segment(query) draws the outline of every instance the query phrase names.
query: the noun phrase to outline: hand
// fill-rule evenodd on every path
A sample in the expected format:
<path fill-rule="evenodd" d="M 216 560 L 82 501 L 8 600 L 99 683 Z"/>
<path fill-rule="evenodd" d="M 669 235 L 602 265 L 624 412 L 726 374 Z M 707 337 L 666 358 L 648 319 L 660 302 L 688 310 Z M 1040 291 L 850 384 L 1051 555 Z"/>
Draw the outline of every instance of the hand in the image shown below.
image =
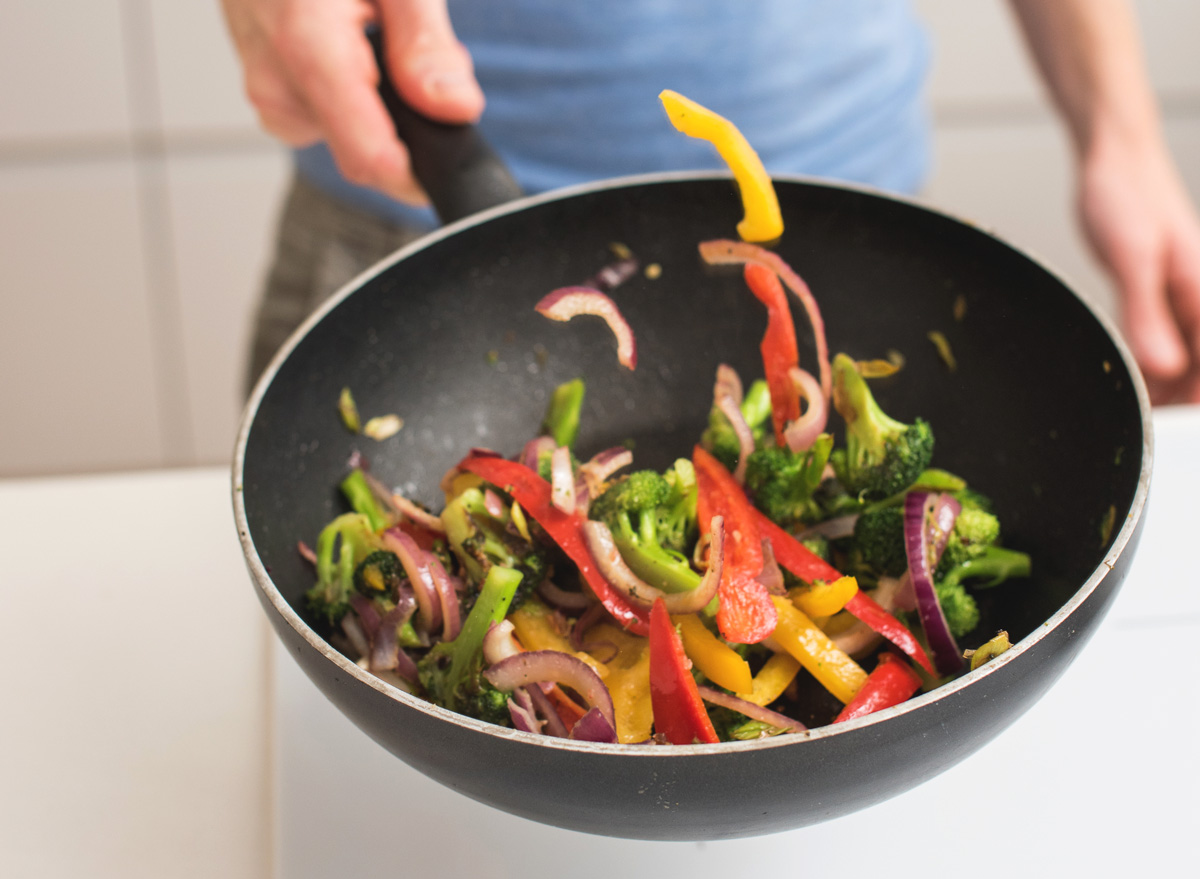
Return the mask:
<path fill-rule="evenodd" d="M 246 92 L 265 130 L 292 146 L 303 146 L 325 140 L 342 174 L 351 182 L 374 188 L 405 203 L 423 205 L 429 202 L 411 172 L 408 156 L 377 93 L 378 69 L 363 29 L 374 21 L 383 28 L 389 69 L 398 92 L 418 111 L 443 122 L 474 122 L 482 112 L 485 98 L 475 78 L 469 53 L 454 35 L 445 0 L 222 0 L 226 21 L 242 64 Z"/>
<path fill-rule="evenodd" d="M 1102 264 L 1107 268 L 1117 287 L 1126 338 L 1146 380 L 1153 404 L 1200 403 L 1200 222 L 1173 163 L 1161 143 L 1142 146 L 1109 142 L 1088 151 L 1081 166 L 1079 209 L 1085 234 Z"/>

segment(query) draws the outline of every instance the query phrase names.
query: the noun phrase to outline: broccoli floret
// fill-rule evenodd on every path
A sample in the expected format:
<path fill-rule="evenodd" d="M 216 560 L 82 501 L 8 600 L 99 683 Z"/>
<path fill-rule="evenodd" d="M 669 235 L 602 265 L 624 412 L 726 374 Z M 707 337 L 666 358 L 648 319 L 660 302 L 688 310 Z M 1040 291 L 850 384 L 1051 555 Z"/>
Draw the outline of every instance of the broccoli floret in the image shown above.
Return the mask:
<path fill-rule="evenodd" d="M 1010 578 L 1029 576 L 1031 569 L 1031 558 L 1025 553 L 989 544 L 978 553 L 954 566 L 935 580 L 935 590 L 951 631 L 955 637 L 960 637 L 973 629 L 979 622 L 979 611 L 975 600 L 966 590 L 964 581 L 972 579 L 972 588 L 990 588 Z"/>
<path fill-rule="evenodd" d="M 471 679 L 463 688 L 467 692 L 460 692 L 459 712 L 499 726 L 511 726 L 511 714 L 508 707 L 510 694 L 496 688 L 480 675 Z"/>
<path fill-rule="evenodd" d="M 876 574 L 897 577 L 904 573 L 908 565 L 904 534 L 904 513 L 898 506 L 881 506 L 863 511 L 855 522 L 853 544 L 859 562 Z"/>
<path fill-rule="evenodd" d="M 821 518 L 821 508 L 813 496 L 822 481 L 824 470 L 833 446 L 833 437 L 827 433 L 816 438 L 810 448 L 798 453 L 772 444 L 756 450 L 748 456 L 745 479 L 745 486 L 756 507 L 777 524 L 787 527 L 800 523 L 810 523 Z"/>
<path fill-rule="evenodd" d="M 811 534 L 800 539 L 799 542 L 812 553 L 825 561 L 829 561 L 831 557 L 830 552 L 831 548 L 829 539 L 819 534 Z"/>
<path fill-rule="evenodd" d="M 950 630 L 954 637 L 958 638 L 973 630 L 979 621 L 980 615 L 976 601 L 959 582 L 941 582 L 934 585 L 938 600 Z"/>
<path fill-rule="evenodd" d="M 961 511 L 949 536 L 937 569 L 938 573 L 942 575 L 966 561 L 979 556 L 989 547 L 998 541 L 1000 534 L 1000 524 L 998 518 L 993 514 L 975 506 L 965 506 Z"/>
<path fill-rule="evenodd" d="M 386 550 L 377 550 L 372 552 L 356 567 L 353 578 L 355 589 L 361 594 L 369 598 L 388 597 L 394 596 L 399 585 L 405 574 L 398 557 L 393 552 Z"/>
<path fill-rule="evenodd" d="M 715 404 L 709 412 L 708 426 L 701 436 L 701 445 L 710 452 L 731 472 L 735 469 L 741 453 L 740 444 L 729 420 Z M 760 379 L 753 382 L 744 394 L 740 409 L 757 445 L 770 425 L 771 406 L 769 389 L 765 381 Z"/>
<path fill-rule="evenodd" d="M 931 462 L 934 442 L 932 430 L 926 421 L 918 418 L 911 425 L 900 422 L 885 414 L 876 401 L 853 359 L 844 354 L 838 354 L 833 361 L 833 403 L 846 425 L 846 445 L 831 456 L 835 471 L 848 490 L 864 500 L 879 500 L 899 493 L 914 483 Z"/>
<path fill-rule="evenodd" d="M 515 606 L 519 607 L 533 590 L 546 578 L 550 567 L 548 551 L 521 536 L 515 529 L 509 530 L 509 518 L 497 519 L 487 510 L 482 489 L 474 487 L 464 490 L 446 505 L 441 517 L 446 529 L 447 541 L 452 552 L 469 575 L 471 583 L 481 582 L 494 565 L 517 570 L 523 575 L 522 586 L 515 600 Z"/>
<path fill-rule="evenodd" d="M 468 709 L 492 711 L 498 699 L 487 691 L 491 686 L 482 676 L 483 665 L 482 644 L 490 624 L 502 621 L 509 611 L 522 578 L 520 571 L 495 565 L 489 569 L 481 587 L 479 595 L 454 641 L 437 643 L 418 663 L 419 679 L 430 701 L 454 711 L 468 714 Z"/>
<path fill-rule="evenodd" d="M 571 447 L 577 436 L 585 390 L 583 379 L 575 379 L 558 386 L 553 393 L 543 420 L 542 430 L 553 438 L 557 445 Z"/>
<path fill-rule="evenodd" d="M 973 557 L 965 560 L 945 572 L 938 580 L 939 584 L 955 585 L 970 580 L 973 589 L 991 588 L 1011 578 L 1029 576 L 1032 568 L 1031 559 L 1027 553 L 992 545 Z"/>
<path fill-rule="evenodd" d="M 681 459 L 665 475 L 648 470 L 636 471 L 613 483 L 589 505 L 589 517 L 607 525 L 624 560 L 634 573 L 649 584 L 670 591 L 682 591 L 695 588 L 701 579 L 684 554 L 696 532 L 696 487 L 694 471 L 689 461 Z"/>
<path fill-rule="evenodd" d="M 324 527 L 318 537 L 316 548 L 317 583 L 305 593 L 307 611 L 319 624 L 335 627 L 350 609 L 349 599 L 355 588 L 354 575 L 357 567 L 376 547 L 376 537 L 366 516 L 359 513 L 347 513 L 338 517 Z"/>

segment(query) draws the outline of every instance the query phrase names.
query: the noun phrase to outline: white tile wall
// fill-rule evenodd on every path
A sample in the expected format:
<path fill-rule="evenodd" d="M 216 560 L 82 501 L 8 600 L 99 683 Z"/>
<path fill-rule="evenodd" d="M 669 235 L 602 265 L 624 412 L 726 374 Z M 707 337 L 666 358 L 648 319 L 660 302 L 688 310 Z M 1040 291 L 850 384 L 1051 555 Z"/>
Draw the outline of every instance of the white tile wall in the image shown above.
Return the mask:
<path fill-rule="evenodd" d="M 4 304 L 0 332 L 0 468 L 5 474 L 142 467 L 166 460 L 164 433 L 159 417 L 154 350 L 155 329 L 150 319 L 136 169 L 128 157 L 89 161 L 0 163 L 0 289 Z"/>
<path fill-rule="evenodd" d="M 231 458 L 244 391 L 245 355 L 248 349 L 252 304 L 266 267 L 275 218 L 277 197 L 286 182 L 288 163 L 281 149 L 260 151 L 172 156 L 169 165 L 170 206 L 183 325 L 186 391 L 194 433 L 195 454 L 200 461 L 221 462 Z"/>
<path fill-rule="evenodd" d="M 120 0 L 75 0 L 66 11 L 63 3 L 48 3 L 43 0 L 5 0 L 0 25 L 0 142 L 6 146 L 26 142 L 127 140 L 129 122 L 123 48 L 123 20 Z"/>
<path fill-rule="evenodd" d="M 239 408 L 242 359 L 254 297 L 265 265 L 271 223 L 286 176 L 285 152 L 258 132 L 215 0 L 66 0 L 7 0 L 0 29 L 0 242 L 0 476 L 71 471 L 154 467 L 227 461 Z M 925 196 L 1039 254 L 1101 301 L 1110 294 L 1072 225 L 1070 165 L 1062 138 L 1028 64 L 1003 0 L 914 0 L 933 30 L 937 49 L 932 88 L 938 131 L 937 166 Z M 1200 29 L 1200 5 L 1193 0 L 1137 0 L 1148 48 L 1147 60 L 1165 107 L 1171 141 L 1194 191 L 1200 196 L 1200 71 L 1191 45 Z"/>

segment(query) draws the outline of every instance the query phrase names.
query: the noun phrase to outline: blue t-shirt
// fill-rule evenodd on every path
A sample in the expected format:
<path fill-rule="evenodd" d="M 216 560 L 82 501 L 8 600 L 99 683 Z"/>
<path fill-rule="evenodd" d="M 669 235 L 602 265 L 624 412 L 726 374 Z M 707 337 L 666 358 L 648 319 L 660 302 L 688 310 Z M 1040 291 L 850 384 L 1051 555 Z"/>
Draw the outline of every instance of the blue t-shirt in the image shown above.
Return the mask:
<path fill-rule="evenodd" d="M 712 145 L 682 135 L 671 126 L 656 95 L 670 87 L 731 120 L 742 131 L 772 173 L 799 173 L 861 183 L 901 192 L 914 192 L 927 174 L 930 133 L 923 91 L 929 60 L 929 41 L 907 0 L 449 0 L 455 32 L 470 51 L 488 103 L 479 127 L 529 193 L 602 178 L 657 171 L 719 168 L 724 166 Z M 324 144 L 297 151 L 297 170 L 314 184 L 339 198 L 395 220 L 433 226 L 432 212 L 413 210 L 341 178 Z"/>

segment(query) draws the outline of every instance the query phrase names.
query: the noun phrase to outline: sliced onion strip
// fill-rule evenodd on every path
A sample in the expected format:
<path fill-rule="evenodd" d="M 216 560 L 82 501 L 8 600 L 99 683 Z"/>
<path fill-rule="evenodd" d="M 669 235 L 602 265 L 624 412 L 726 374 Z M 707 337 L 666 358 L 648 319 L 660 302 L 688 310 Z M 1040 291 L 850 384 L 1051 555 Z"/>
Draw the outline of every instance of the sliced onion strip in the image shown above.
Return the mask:
<path fill-rule="evenodd" d="M 917 603 L 917 610 L 938 671 L 943 675 L 953 674 L 961 670 L 963 661 L 957 644 L 951 632 L 937 597 L 932 575 L 961 507 L 950 495 L 915 491 L 906 494 L 904 506 L 904 536 L 910 576 Z"/>
<path fill-rule="evenodd" d="M 751 261 L 759 263 L 776 272 L 784 283 L 800 301 L 812 326 L 819 368 L 821 390 L 825 400 L 829 399 L 832 384 L 830 364 L 824 324 L 817 302 L 806 282 L 778 255 L 757 245 L 747 242 L 722 239 L 704 242 L 699 245 L 700 255 L 705 262 L 712 265 L 725 264 L 743 264 Z"/>
<path fill-rule="evenodd" d="M 635 337 L 631 328 L 612 299 L 604 293 L 593 288 L 581 286 L 570 286 L 557 289 L 543 297 L 535 306 L 535 310 L 544 316 L 557 321 L 567 321 L 579 315 L 591 315 L 601 317 L 608 325 L 617 341 L 617 358 L 619 363 L 631 370 L 635 369 L 637 357 Z"/>
<path fill-rule="evenodd" d="M 597 708 L 615 729 L 615 713 L 611 696 L 603 681 L 593 669 L 575 656 L 557 650 L 538 650 L 524 652 L 492 665 L 483 672 L 485 678 L 498 689 L 512 692 L 518 688 L 549 681 L 569 688 L 579 695 L 589 706 Z"/>
<path fill-rule="evenodd" d="M 584 525 L 585 537 L 600 572 L 610 584 L 630 601 L 641 606 L 649 607 L 660 597 L 670 613 L 692 613 L 703 609 L 717 593 L 724 556 L 724 519 L 715 515 L 710 522 L 710 541 L 707 570 L 696 588 L 685 592 L 668 593 L 646 583 L 635 575 L 622 558 L 610 531 L 602 521 L 589 520 Z"/>
<path fill-rule="evenodd" d="M 731 425 L 739 444 L 739 457 L 733 476 L 739 485 L 744 483 L 747 458 L 754 449 L 754 438 L 741 410 L 743 395 L 743 387 L 737 372 L 731 367 L 725 364 L 718 364 L 713 393 L 714 406 L 725 415 Z"/>
<path fill-rule="evenodd" d="M 551 453 L 551 502 L 555 508 L 568 515 L 575 512 L 575 479 L 571 464 L 569 447 L 559 446 Z"/>
<path fill-rule="evenodd" d="M 414 591 L 418 609 L 419 621 L 426 631 L 432 632 L 442 624 L 443 617 L 438 588 L 427 560 L 428 556 L 416 543 L 412 537 L 402 530 L 393 528 L 382 533 L 381 538 L 385 548 L 395 553 L 406 573 Z"/>
<path fill-rule="evenodd" d="M 604 743 L 617 743 L 617 737 L 615 729 L 597 708 L 592 707 L 573 725 L 568 737 L 574 740 Z"/>
<path fill-rule="evenodd" d="M 792 367 L 789 371 L 789 375 L 798 394 L 806 403 L 806 408 L 802 416 L 784 426 L 784 439 L 792 453 L 802 452 L 810 448 L 815 440 L 826 429 L 829 409 L 828 403 L 817 380 L 808 372 L 798 367 Z"/>
<path fill-rule="evenodd" d="M 769 709 L 733 695 L 699 684 L 697 690 L 703 699 L 711 703 L 740 713 L 753 720 L 761 722 L 789 733 L 802 732 L 808 728 L 801 722 Z"/>

